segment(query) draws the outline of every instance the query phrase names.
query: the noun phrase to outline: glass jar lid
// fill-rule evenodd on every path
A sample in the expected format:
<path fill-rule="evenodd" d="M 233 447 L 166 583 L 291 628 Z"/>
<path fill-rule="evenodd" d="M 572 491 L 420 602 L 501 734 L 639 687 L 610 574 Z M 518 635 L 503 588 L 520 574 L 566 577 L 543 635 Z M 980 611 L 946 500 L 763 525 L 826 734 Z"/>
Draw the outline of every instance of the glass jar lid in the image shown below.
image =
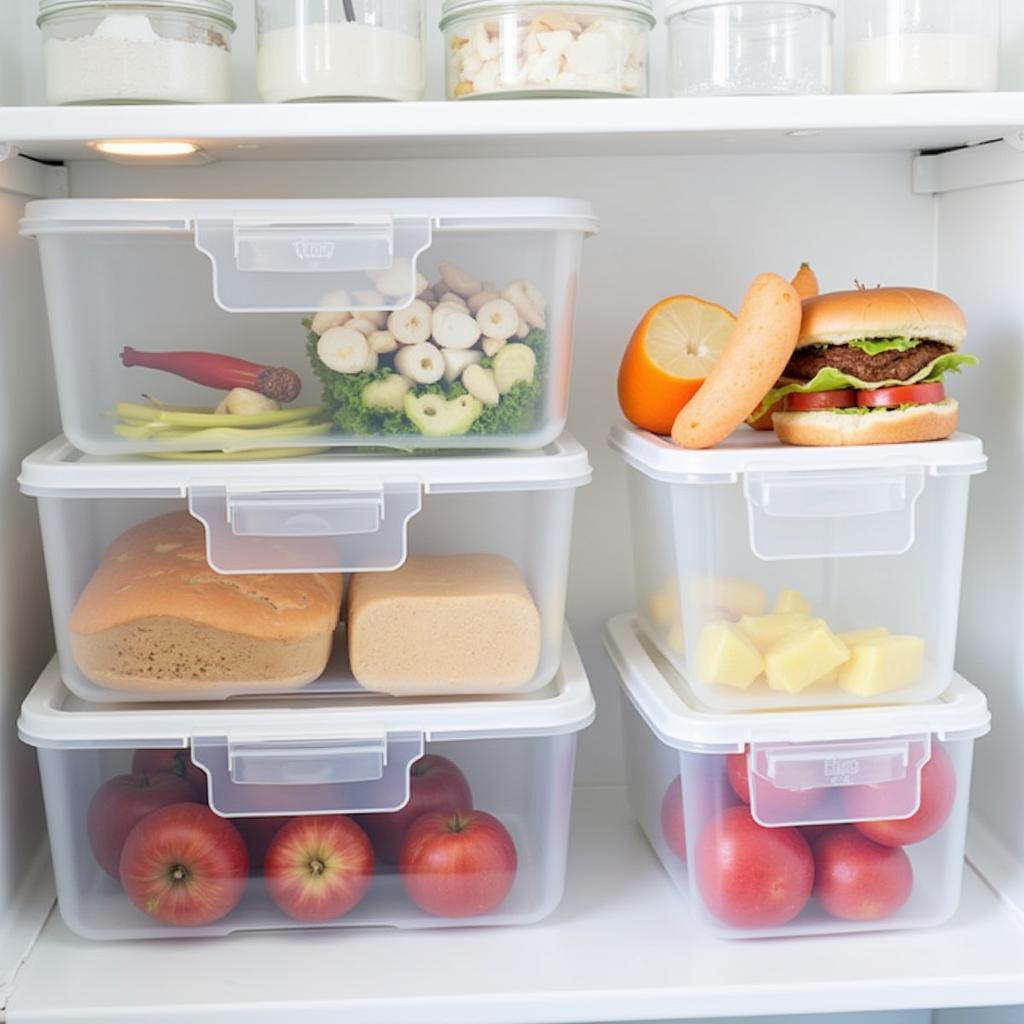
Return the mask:
<path fill-rule="evenodd" d="M 157 14 L 191 14 L 215 18 L 233 31 L 236 27 L 233 17 L 233 8 L 231 0 L 40 0 L 37 24 L 42 25 L 44 21 L 56 15 L 70 13 L 93 13 L 126 11 Z"/>
<path fill-rule="evenodd" d="M 508 0 L 449 0 L 443 0 L 441 14 L 440 26 L 443 30 L 453 18 L 465 14 L 490 14 L 501 8 L 516 7 L 555 10 L 581 8 L 604 10 L 616 14 L 630 14 L 642 17 L 653 27 L 655 21 L 653 0 L 523 0 L 510 4 Z"/>
<path fill-rule="evenodd" d="M 693 11 L 725 6 L 734 6 L 741 7 L 764 3 L 776 3 L 780 0 L 667 0 L 665 14 L 666 18 Z M 835 16 L 837 10 L 838 0 L 788 0 L 790 6 L 799 6 L 822 10 Z"/>

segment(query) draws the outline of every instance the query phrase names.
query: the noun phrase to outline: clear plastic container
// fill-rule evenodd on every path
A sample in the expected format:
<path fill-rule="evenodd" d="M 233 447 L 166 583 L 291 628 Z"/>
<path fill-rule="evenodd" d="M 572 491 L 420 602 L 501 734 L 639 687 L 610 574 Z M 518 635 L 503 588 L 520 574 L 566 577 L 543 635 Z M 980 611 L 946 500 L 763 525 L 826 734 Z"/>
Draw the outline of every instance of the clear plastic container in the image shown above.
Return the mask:
<path fill-rule="evenodd" d="M 694 919 L 704 928 L 723 938 L 781 937 L 938 926 L 955 912 L 960 900 L 974 741 L 988 732 L 990 717 L 983 694 L 958 676 L 938 701 L 916 706 L 724 715 L 703 707 L 687 684 L 644 638 L 631 614 L 610 621 L 604 642 L 622 678 L 625 762 L 630 806 L 667 873 L 689 900 Z"/>
<path fill-rule="evenodd" d="M 274 450 L 285 453 L 316 447 L 536 449 L 556 440 L 566 422 L 574 320 L 582 241 L 598 229 L 590 203 L 558 199 L 425 199 L 373 200 L 66 200 L 28 204 L 21 231 L 39 241 L 62 421 L 66 435 L 82 451 L 101 454 Z M 234 387 L 242 387 L 241 403 L 225 413 L 220 405 Z"/>
<path fill-rule="evenodd" d="M 77 696 L 93 702 L 211 699 L 254 693 L 357 691 L 412 695 L 524 692 L 546 685 L 556 672 L 561 651 L 575 489 L 591 479 L 586 452 L 568 436 L 538 452 L 475 458 L 308 458 L 277 462 L 159 461 L 87 457 L 59 438 L 25 460 L 20 478 L 22 491 L 37 497 L 62 678 Z M 334 620 L 303 611 L 336 573 L 350 574 L 344 627 L 335 634 L 339 593 L 334 592 Z M 175 535 L 134 535 L 140 542 L 108 550 L 128 530 L 170 514 Z"/>
<path fill-rule="evenodd" d="M 417 100 L 422 97 L 425 81 L 424 17 L 422 0 L 347 0 L 329 4 L 320 0 L 257 0 L 257 89 L 264 102 L 352 100 Z"/>
<path fill-rule="evenodd" d="M 230 0 L 58 0 L 40 0 L 37 23 L 42 30 L 46 94 L 50 104 L 185 103 L 225 103 L 231 100 L 231 42 L 235 27 Z"/>
<path fill-rule="evenodd" d="M 669 61 L 671 94 L 677 96 L 790 95 L 831 93 L 833 83 L 833 28 L 836 14 L 834 0 L 809 0 L 805 2 L 767 2 L 760 0 L 670 0 L 666 12 L 670 46 Z"/>
<path fill-rule="evenodd" d="M 560 902 L 564 884 L 576 737 L 594 718 L 594 703 L 583 667 L 567 630 L 560 671 L 550 686 L 526 698 L 393 702 L 378 698 L 234 702 L 229 705 L 105 708 L 80 702 L 65 689 L 54 661 L 27 697 L 19 721 L 20 737 L 38 752 L 59 907 L 67 926 L 87 939 L 128 939 L 217 936 L 243 931 L 382 925 L 409 928 L 528 924 L 547 916 Z M 445 828 L 458 810 L 476 870 L 445 876 L 445 894 L 437 897 L 437 876 L 420 870 L 417 856 L 400 866 L 407 831 L 421 815 L 436 812 Z M 338 872 L 328 860 L 324 878 L 328 889 L 321 904 L 303 904 L 279 883 L 285 865 L 309 875 L 308 837 L 323 815 L 329 816 L 327 837 L 347 839 L 352 872 Z M 154 835 L 152 817 L 176 804 L 158 823 L 173 856 L 187 839 L 183 868 L 208 887 L 192 901 L 185 894 L 175 906 L 137 881 Z M 293 859 L 273 843 L 290 821 Z M 498 837 L 500 857 L 489 859 L 477 840 Z M 146 773 L 147 783 L 112 779 L 132 773 Z M 196 912 L 199 898 L 206 899 L 207 914 Z M 139 908 L 155 897 L 151 913 Z"/>
<path fill-rule="evenodd" d="M 996 91 L 999 83 L 1000 0 L 913 0 L 861 0 L 847 6 L 846 25 L 845 77 L 847 93 L 895 93 Z"/>
<path fill-rule="evenodd" d="M 440 25 L 445 37 L 448 99 L 538 97 L 647 96 L 649 89 L 649 36 L 655 22 L 652 0 L 624 0 L 544 2 L 537 0 L 444 0 Z"/>
<path fill-rule="evenodd" d="M 851 705 L 916 703 L 936 699 L 948 686 L 953 673 L 970 477 L 986 468 L 980 440 L 960 433 L 945 441 L 877 447 L 805 448 L 782 445 L 773 434 L 741 429 L 716 449 L 690 452 L 625 424 L 613 428 L 611 443 L 627 464 L 638 610 L 642 626 L 707 706 L 726 711 Z"/>

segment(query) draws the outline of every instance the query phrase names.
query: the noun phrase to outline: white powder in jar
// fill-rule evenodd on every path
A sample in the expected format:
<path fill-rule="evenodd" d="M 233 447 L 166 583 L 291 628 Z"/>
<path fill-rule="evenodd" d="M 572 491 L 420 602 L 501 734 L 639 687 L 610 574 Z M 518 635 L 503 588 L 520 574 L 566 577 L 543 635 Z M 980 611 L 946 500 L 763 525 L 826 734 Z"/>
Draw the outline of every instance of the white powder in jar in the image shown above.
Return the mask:
<path fill-rule="evenodd" d="M 846 91 L 850 93 L 890 93 L 995 91 L 998 87 L 998 44 L 995 38 L 981 34 L 910 32 L 851 41 L 846 49 Z"/>
<path fill-rule="evenodd" d="M 231 93 L 231 58 L 223 36 L 216 39 L 199 32 L 194 40 L 169 39 L 158 35 L 145 15 L 113 15 L 105 18 L 92 35 L 66 39 L 49 36 L 44 45 L 46 92 L 50 104 L 141 102 L 198 103 L 229 102 Z"/>
<path fill-rule="evenodd" d="M 313 23 L 263 32 L 259 39 L 257 59 L 257 83 L 260 96 L 266 103 L 298 100 L 357 98 L 413 101 L 421 97 L 425 82 L 424 55 L 419 37 L 372 25 L 342 23 Z"/>

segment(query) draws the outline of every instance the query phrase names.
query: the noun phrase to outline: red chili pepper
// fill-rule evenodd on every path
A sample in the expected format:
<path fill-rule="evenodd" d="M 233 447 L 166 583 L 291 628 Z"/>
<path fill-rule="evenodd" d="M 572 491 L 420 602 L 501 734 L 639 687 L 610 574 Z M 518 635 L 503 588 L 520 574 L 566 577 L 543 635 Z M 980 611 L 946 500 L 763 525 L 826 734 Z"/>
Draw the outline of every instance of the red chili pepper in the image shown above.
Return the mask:
<path fill-rule="evenodd" d="M 255 391 L 282 403 L 292 402 L 301 391 L 301 380 L 294 371 L 283 367 L 268 367 L 225 355 L 193 351 L 163 352 L 145 352 L 126 346 L 119 356 L 125 367 L 139 366 L 169 372 L 204 386 L 225 390 L 244 388 Z"/>

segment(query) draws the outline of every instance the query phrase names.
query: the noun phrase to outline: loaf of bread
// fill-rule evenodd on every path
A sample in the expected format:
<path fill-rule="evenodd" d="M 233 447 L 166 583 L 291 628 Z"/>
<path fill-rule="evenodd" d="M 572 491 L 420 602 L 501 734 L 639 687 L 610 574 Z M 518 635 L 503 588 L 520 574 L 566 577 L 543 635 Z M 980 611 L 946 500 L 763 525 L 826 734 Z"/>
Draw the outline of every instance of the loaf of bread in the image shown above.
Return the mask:
<path fill-rule="evenodd" d="M 402 567 L 392 572 L 362 573 L 353 577 L 350 589 L 347 624 L 349 660 L 355 679 L 366 689 L 397 695 L 487 693 L 509 691 L 525 686 L 537 672 L 541 642 L 539 614 L 517 566 L 507 558 L 489 553 L 442 556 L 410 556 Z"/>
<path fill-rule="evenodd" d="M 116 689 L 173 693 L 299 687 L 317 678 L 326 667 L 340 613 L 342 576 L 334 574 L 217 574 L 207 563 L 203 525 L 182 510 L 148 520 L 126 531 L 111 544 L 79 599 L 70 619 L 71 648 L 78 667 L 91 681 Z"/>

